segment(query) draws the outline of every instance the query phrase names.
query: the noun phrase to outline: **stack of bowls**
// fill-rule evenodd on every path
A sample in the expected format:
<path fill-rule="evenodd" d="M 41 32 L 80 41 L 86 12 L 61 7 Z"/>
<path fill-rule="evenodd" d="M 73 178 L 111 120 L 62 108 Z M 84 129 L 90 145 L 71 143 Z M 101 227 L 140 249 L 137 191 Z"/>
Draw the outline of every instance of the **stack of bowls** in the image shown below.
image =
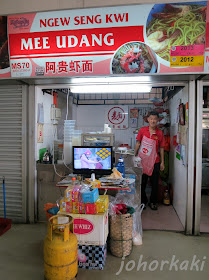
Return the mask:
<path fill-rule="evenodd" d="M 66 164 L 70 164 L 72 161 L 72 144 L 73 134 L 75 126 L 75 120 L 65 120 L 64 123 L 64 163 Z"/>
<path fill-rule="evenodd" d="M 82 131 L 80 130 L 75 130 L 73 131 L 72 146 L 80 146 L 81 144 L 81 137 Z"/>

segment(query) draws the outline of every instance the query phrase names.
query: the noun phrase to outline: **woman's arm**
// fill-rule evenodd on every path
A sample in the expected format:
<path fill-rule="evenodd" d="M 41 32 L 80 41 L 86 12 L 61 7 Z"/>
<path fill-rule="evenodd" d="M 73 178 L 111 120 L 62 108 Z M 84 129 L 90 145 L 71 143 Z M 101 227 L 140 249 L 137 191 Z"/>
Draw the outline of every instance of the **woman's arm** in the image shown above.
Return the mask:
<path fill-rule="evenodd" d="M 160 157 L 161 159 L 160 170 L 163 171 L 165 167 L 164 162 L 164 147 L 160 147 Z"/>
<path fill-rule="evenodd" d="M 139 155 L 138 154 L 138 153 L 140 146 L 141 142 L 137 140 L 135 147 L 135 156 Z"/>

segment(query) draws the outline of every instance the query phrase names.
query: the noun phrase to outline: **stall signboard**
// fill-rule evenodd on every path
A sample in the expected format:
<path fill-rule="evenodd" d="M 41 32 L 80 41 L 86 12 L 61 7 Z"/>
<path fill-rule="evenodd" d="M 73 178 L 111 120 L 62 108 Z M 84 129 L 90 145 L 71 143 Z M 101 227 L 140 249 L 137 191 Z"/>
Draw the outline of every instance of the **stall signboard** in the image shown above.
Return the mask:
<path fill-rule="evenodd" d="M 204 47 L 206 24 L 207 1 L 200 2 L 188 2 L 176 4 L 157 4 L 137 5 L 75 10 L 56 11 L 26 14 L 12 15 L 8 17 L 8 24 L 10 59 L 11 73 L 12 77 L 65 76 L 128 74 L 182 72 L 203 72 L 204 62 Z"/>
<path fill-rule="evenodd" d="M 128 127 L 128 106 L 113 106 L 107 108 L 105 114 L 105 122 L 109 124 L 109 126 L 113 129 L 127 129 Z"/>
<path fill-rule="evenodd" d="M 9 61 L 8 45 L 7 26 L 7 16 L 0 16 L 0 78 L 10 77 L 11 75 Z"/>
<path fill-rule="evenodd" d="M 209 73 L 209 3 L 208 1 L 207 16 L 206 29 L 205 44 L 205 55 L 204 59 L 205 57 L 204 64 L 204 71 L 205 73 Z"/>

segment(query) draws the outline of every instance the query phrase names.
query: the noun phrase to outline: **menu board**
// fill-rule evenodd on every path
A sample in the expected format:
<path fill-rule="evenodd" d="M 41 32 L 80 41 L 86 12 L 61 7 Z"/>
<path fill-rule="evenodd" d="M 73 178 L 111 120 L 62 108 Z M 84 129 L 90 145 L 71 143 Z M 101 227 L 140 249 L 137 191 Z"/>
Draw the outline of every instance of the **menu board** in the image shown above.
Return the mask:
<path fill-rule="evenodd" d="M 200 2 L 190 2 L 175 4 L 137 5 L 90 9 L 57 11 L 14 15 L 8 16 L 8 24 L 10 59 L 11 73 L 12 77 L 65 76 L 128 74 L 181 72 L 203 72 L 204 62 L 204 49 L 206 26 L 207 1 Z"/>

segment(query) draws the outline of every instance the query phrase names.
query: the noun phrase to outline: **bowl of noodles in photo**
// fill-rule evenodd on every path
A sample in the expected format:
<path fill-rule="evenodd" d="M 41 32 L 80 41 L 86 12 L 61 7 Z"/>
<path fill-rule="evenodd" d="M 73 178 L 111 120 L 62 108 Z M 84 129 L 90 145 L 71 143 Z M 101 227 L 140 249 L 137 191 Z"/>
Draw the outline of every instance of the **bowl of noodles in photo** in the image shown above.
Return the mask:
<path fill-rule="evenodd" d="M 7 17 L 5 16 L 0 16 L 0 69 L 4 69 L 9 67 L 9 63 L 8 46 L 7 29 Z"/>
<path fill-rule="evenodd" d="M 147 38 L 146 42 L 158 56 L 167 61 L 170 61 L 170 54 L 171 46 L 176 46 L 199 45 L 204 44 L 205 42 L 207 2 L 186 2 L 188 3 L 174 4 L 158 4 L 154 5 L 149 15 L 147 20 L 146 31 Z"/>
<path fill-rule="evenodd" d="M 144 73 L 154 73 L 157 71 L 158 65 L 157 59 L 155 54 L 151 49 L 150 47 L 145 44 L 141 42 L 135 41 L 137 42 L 130 42 L 126 43 L 120 47 L 118 49 L 115 53 L 113 57 L 111 65 L 112 70 L 111 68 L 113 74 Z"/>

